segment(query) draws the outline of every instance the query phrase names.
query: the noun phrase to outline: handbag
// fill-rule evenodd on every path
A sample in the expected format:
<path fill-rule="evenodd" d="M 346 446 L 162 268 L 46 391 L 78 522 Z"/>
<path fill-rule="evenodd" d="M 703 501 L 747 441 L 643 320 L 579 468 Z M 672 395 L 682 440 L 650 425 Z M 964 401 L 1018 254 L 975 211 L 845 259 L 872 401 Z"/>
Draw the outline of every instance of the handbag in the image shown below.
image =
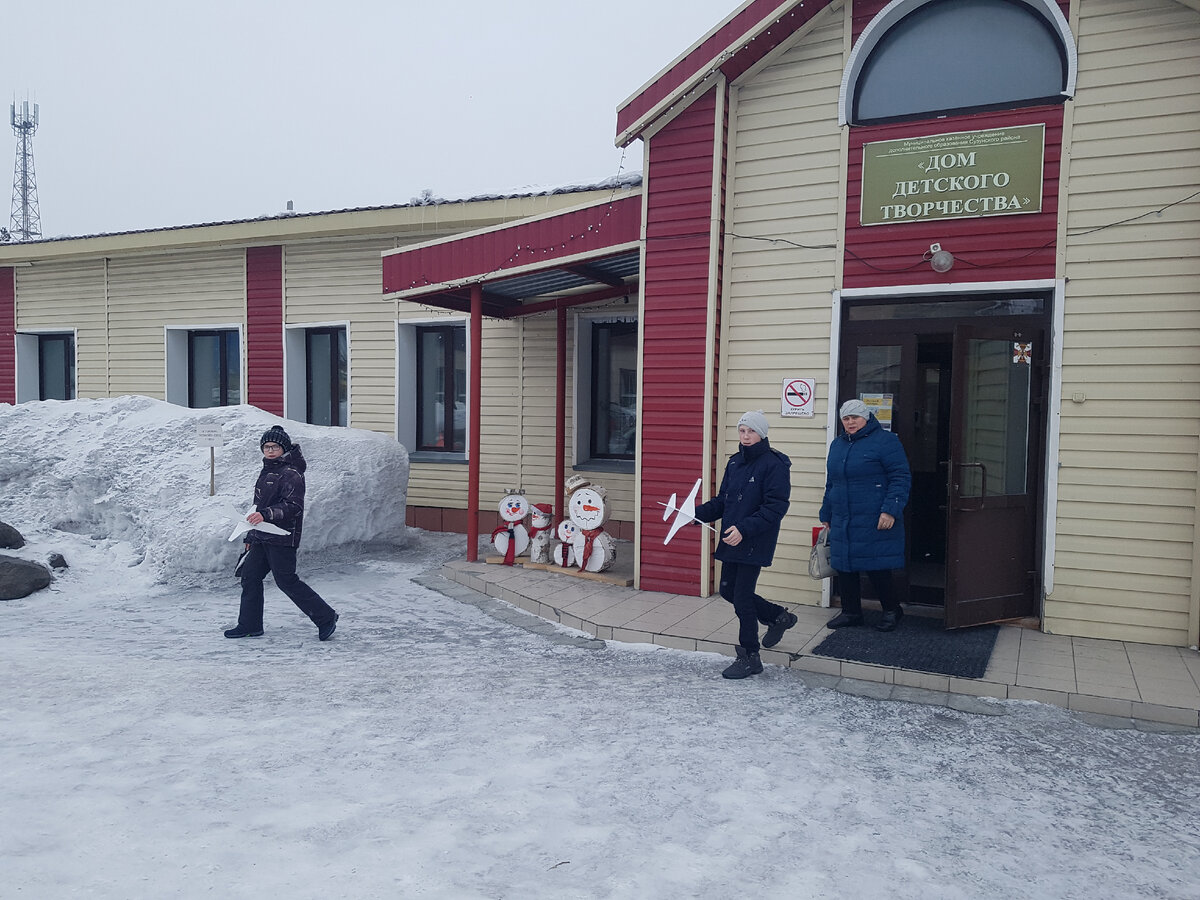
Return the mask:
<path fill-rule="evenodd" d="M 831 577 L 834 573 L 830 558 L 829 535 L 829 527 L 824 527 L 820 531 L 810 552 L 809 567 L 809 574 L 812 579 L 819 580 Z"/>

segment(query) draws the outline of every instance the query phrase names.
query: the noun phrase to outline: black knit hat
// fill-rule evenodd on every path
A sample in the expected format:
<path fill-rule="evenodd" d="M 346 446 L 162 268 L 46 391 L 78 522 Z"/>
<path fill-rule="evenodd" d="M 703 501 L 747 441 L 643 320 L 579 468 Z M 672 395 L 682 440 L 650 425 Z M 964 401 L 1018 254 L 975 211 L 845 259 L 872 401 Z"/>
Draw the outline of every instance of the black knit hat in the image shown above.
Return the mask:
<path fill-rule="evenodd" d="M 260 448 L 267 443 L 274 443 L 279 445 L 285 453 L 289 452 L 293 446 L 291 439 L 285 430 L 279 425 L 273 426 L 264 433 L 260 441 Z"/>

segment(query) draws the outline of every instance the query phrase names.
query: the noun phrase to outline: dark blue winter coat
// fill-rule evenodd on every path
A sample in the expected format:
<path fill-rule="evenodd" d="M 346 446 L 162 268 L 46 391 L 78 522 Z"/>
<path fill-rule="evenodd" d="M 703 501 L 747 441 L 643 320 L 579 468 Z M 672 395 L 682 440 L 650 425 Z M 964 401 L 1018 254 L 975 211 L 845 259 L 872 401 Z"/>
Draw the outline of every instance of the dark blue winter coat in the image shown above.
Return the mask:
<path fill-rule="evenodd" d="M 790 461 L 787 456 L 771 448 L 766 438 L 750 446 L 741 446 L 727 464 L 718 494 L 712 499 L 696 508 L 695 517 L 704 523 L 721 519 L 721 531 L 735 525 L 744 539 L 735 547 L 719 541 L 715 555 L 718 560 L 757 566 L 769 566 L 772 562 L 782 520 L 790 505 Z"/>
<path fill-rule="evenodd" d="M 264 459 L 263 467 L 254 489 L 254 506 L 267 522 L 290 532 L 290 535 L 277 535 L 254 529 L 245 534 L 245 541 L 284 546 L 298 547 L 301 537 L 305 498 L 305 473 L 307 465 L 298 444 L 293 444 L 289 451 L 276 459 Z"/>
<path fill-rule="evenodd" d="M 911 485 L 911 473 L 902 445 L 896 435 L 883 428 L 872 414 L 862 429 L 853 435 L 842 432 L 830 445 L 827 461 L 827 480 L 819 519 L 830 524 L 829 542 L 832 567 L 838 571 L 853 572 L 901 568 L 905 567 L 905 537 L 902 512 L 908 501 Z M 896 521 L 890 530 L 878 530 L 880 513 L 889 513 Z"/>

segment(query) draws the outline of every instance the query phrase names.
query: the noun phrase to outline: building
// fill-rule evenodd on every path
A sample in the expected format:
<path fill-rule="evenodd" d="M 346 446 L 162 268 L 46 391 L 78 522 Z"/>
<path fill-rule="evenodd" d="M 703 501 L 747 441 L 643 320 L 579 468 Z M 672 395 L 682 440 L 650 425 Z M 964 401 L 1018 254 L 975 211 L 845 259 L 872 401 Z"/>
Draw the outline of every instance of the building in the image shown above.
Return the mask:
<path fill-rule="evenodd" d="M 695 528 L 665 546 L 660 502 L 700 478 L 710 497 L 744 409 L 766 410 L 773 444 L 793 458 L 793 499 L 774 566 L 764 572 L 759 589 L 773 600 L 828 604 L 830 587 L 808 580 L 805 567 L 839 401 L 858 395 L 873 404 L 905 444 L 914 470 L 905 589 L 910 600 L 941 612 L 950 628 L 1015 617 L 1036 620 L 1047 632 L 1184 646 L 1200 641 L 1200 561 L 1196 529 L 1200 429 L 1200 2 L 1172 0 L 747 0 L 617 108 L 617 144 L 644 143 L 643 184 L 382 247 L 382 298 L 339 317 L 313 292 L 311 309 L 286 304 L 282 356 L 295 335 L 369 314 L 375 402 L 359 414 L 357 373 L 350 422 L 394 432 L 415 454 L 409 500 L 415 524 L 473 533 L 490 526 L 495 501 L 512 486 L 552 501 L 570 467 L 606 485 L 617 533 L 631 539 L 637 587 L 705 596 L 714 590 L 711 546 Z M 17 344 L 68 319 L 28 282 L 34 270 L 15 269 Z M 406 408 L 394 384 L 427 376 L 409 365 L 425 341 L 434 381 L 455 369 L 454 401 Z M 102 386 L 118 394 L 162 376 L 162 362 L 134 370 Z M 200 325 L 238 322 L 229 273 L 228 305 Z M 281 387 L 287 415 L 299 418 L 297 406 L 287 377 Z M 146 292 L 130 296 L 126 315 L 149 309 Z M 0 311 L 14 303 L 0 276 Z"/>

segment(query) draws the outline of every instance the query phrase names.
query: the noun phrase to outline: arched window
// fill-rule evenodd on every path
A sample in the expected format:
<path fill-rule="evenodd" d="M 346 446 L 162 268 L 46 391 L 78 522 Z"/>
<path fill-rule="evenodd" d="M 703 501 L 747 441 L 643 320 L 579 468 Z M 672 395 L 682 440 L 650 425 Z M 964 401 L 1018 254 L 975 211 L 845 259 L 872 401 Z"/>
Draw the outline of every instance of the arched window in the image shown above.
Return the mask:
<path fill-rule="evenodd" d="M 843 84 L 843 122 L 863 124 L 1062 102 L 1074 91 L 1075 47 L 1057 4 L 1042 0 L 894 0 L 865 30 L 852 54 Z"/>

